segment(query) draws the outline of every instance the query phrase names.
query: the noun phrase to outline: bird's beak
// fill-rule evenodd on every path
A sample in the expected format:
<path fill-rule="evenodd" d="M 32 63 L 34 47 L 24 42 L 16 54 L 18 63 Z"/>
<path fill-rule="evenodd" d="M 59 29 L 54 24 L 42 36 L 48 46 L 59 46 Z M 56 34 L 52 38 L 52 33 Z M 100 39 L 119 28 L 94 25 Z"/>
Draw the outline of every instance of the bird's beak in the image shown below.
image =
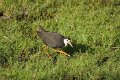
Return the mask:
<path fill-rule="evenodd" d="M 70 41 L 69 44 L 72 48 L 73 47 Z"/>

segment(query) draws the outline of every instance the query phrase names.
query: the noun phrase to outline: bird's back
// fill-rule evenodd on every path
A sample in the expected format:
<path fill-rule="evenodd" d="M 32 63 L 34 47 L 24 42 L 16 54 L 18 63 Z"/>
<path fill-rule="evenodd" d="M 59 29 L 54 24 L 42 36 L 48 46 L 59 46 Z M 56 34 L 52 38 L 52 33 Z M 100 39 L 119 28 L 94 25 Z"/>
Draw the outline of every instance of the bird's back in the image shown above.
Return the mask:
<path fill-rule="evenodd" d="M 64 41 L 63 43 L 64 36 L 61 35 L 61 34 L 53 32 L 48 32 L 43 29 L 44 30 L 37 31 L 38 34 L 44 43 L 48 46 L 54 48 L 59 48 L 64 46 Z"/>

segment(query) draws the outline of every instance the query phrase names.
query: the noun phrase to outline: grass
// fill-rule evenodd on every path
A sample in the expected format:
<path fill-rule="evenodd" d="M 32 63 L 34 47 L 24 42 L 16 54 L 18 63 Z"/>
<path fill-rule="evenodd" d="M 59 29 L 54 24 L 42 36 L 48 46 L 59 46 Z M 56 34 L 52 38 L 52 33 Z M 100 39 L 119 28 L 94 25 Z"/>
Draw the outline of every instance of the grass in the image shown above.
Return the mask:
<path fill-rule="evenodd" d="M 120 9 L 120 4 L 119 0 L 68 0 L 16 0 L 4 0 L 0 2 L 0 79 L 3 80 L 119 80 L 120 78 L 120 40 L 120 12 L 119 7 Z M 71 57 L 66 57 L 53 52 L 50 48 L 49 52 L 54 58 L 49 59 L 44 52 L 42 46 L 44 44 L 40 39 L 36 33 L 36 29 L 40 26 L 41 25 L 49 31 L 59 32 L 65 36 L 69 37 L 72 41 L 74 47 L 72 48 L 69 46 L 61 49 L 71 54 Z"/>

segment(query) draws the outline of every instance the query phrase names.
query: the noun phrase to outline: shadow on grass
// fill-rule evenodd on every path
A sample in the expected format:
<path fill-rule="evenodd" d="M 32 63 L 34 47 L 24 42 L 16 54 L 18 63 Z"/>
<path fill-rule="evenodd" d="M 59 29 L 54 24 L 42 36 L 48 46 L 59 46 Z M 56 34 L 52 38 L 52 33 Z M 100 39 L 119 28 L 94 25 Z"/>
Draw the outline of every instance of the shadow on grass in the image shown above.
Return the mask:
<path fill-rule="evenodd" d="M 78 52 L 83 53 L 84 53 L 88 52 L 93 53 L 94 49 L 92 48 L 91 47 L 91 46 L 85 44 L 81 44 L 73 43 L 73 47 L 69 46 L 68 46 L 64 48 L 63 47 L 63 51 L 64 51 L 70 54 L 71 55 L 72 55 Z"/>

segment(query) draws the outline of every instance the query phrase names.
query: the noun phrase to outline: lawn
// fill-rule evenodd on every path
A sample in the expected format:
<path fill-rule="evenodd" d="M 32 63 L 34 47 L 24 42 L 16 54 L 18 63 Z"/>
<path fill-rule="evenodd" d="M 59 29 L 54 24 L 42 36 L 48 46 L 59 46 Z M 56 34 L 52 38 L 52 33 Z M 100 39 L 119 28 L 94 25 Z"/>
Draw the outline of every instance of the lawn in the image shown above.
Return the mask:
<path fill-rule="evenodd" d="M 0 3 L 0 80 L 120 80 L 120 0 L 1 0 Z M 60 49 L 64 51 L 71 55 L 70 57 L 65 56 L 57 53 L 53 51 L 50 47 L 48 53 L 53 57 L 48 57 L 43 47 L 44 44 L 35 31 L 41 26 L 48 31 L 57 32 L 71 39 L 73 46 L 73 48 L 69 46 Z"/>

